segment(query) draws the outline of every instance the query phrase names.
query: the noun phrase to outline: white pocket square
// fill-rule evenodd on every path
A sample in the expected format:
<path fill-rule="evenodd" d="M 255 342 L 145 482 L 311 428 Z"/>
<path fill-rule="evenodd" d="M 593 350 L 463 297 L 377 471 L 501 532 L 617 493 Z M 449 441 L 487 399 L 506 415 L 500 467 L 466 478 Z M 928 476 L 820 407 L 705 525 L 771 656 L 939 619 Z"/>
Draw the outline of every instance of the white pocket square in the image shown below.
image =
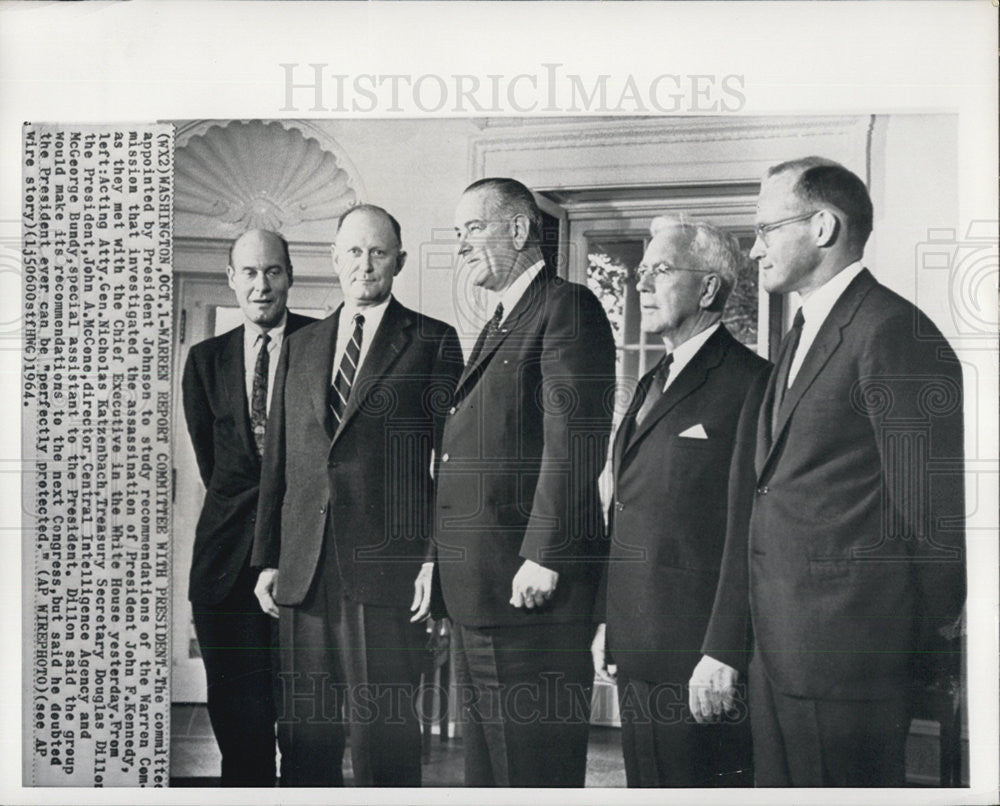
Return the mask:
<path fill-rule="evenodd" d="M 698 424 L 687 429 L 678 435 L 679 438 L 706 439 L 709 438 L 702 424 Z"/>

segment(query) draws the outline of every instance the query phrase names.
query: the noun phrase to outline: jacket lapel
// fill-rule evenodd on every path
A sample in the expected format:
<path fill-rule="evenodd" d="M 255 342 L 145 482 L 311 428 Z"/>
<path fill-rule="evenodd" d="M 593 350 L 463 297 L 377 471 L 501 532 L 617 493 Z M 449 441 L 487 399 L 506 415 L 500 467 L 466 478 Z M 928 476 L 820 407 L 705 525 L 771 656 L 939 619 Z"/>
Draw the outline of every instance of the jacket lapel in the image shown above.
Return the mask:
<path fill-rule="evenodd" d="M 662 417 L 705 383 L 709 375 L 723 360 L 733 339 L 724 326 L 720 325 L 719 329 L 712 335 L 681 371 L 678 376 L 652 408 L 641 424 L 636 427 L 625 449 L 625 454 L 631 451 Z"/>
<path fill-rule="evenodd" d="M 252 443 L 245 383 L 245 375 L 243 345 L 245 329 L 241 326 L 233 332 L 221 357 L 222 378 L 230 405 L 230 410 L 234 413 L 235 429 L 240 436 L 245 452 L 259 461 L 255 444 Z"/>
<path fill-rule="evenodd" d="M 353 382 L 342 420 L 333 437 L 334 443 L 364 402 L 371 394 L 378 391 L 381 379 L 385 376 L 409 342 L 411 337 L 408 331 L 412 321 L 408 311 L 392 297 L 377 330 L 374 334 L 365 358 Z"/>
<path fill-rule="evenodd" d="M 862 301 L 877 282 L 866 268 L 851 283 L 835 304 L 821 326 L 791 386 L 787 391 L 780 407 L 775 431 L 766 443 L 766 454 L 759 464 L 758 478 L 763 476 L 776 455 L 776 447 L 781 440 L 793 413 L 806 392 L 843 341 L 843 329 L 849 325 Z M 759 427 L 770 430 L 770 412 L 776 391 L 773 387 L 775 379 L 773 372 L 760 414 Z"/>
<path fill-rule="evenodd" d="M 328 398 L 332 379 L 333 365 L 339 321 L 344 306 L 340 306 L 335 312 L 310 331 L 312 338 L 308 340 L 304 346 L 306 353 L 304 357 L 307 367 L 306 373 L 309 380 L 310 394 L 315 416 L 331 438 L 333 433 Z"/>
<path fill-rule="evenodd" d="M 488 335 L 479 354 L 474 361 L 467 364 L 457 386 L 455 400 L 462 399 L 479 376 L 481 371 L 500 346 L 517 327 L 520 322 L 539 309 L 544 299 L 548 283 L 554 278 L 554 272 L 546 265 L 532 281 L 499 330 Z"/>

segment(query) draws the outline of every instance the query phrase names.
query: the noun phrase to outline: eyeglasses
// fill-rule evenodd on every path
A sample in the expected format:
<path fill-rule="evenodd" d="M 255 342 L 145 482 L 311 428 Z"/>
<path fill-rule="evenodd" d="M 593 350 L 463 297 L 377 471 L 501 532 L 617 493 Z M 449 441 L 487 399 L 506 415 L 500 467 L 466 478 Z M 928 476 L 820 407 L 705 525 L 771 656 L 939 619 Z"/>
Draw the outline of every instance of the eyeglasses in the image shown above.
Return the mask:
<path fill-rule="evenodd" d="M 811 212 L 769 223 L 756 225 L 754 229 L 756 236 L 767 245 L 766 235 L 770 232 L 788 224 L 807 220 L 811 218 L 821 211 L 816 210 Z"/>
<path fill-rule="evenodd" d="M 631 279 L 638 284 L 643 282 L 648 279 L 653 279 L 659 275 L 675 271 L 704 273 L 701 269 L 697 269 L 674 266 L 665 262 L 660 262 L 651 266 L 641 264 L 631 272 Z"/>

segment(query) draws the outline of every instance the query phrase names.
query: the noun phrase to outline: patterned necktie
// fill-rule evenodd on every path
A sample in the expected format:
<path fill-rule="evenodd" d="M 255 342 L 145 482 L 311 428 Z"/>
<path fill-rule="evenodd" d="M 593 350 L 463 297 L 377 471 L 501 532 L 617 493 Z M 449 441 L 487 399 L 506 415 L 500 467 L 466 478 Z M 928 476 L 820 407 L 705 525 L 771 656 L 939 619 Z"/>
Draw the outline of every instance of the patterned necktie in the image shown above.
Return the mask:
<path fill-rule="evenodd" d="M 489 335 L 498 331 L 504 314 L 504 308 L 502 302 L 497 305 L 493 316 L 490 320 L 484 327 L 479 336 L 468 361 L 469 367 L 475 362 L 482 350 L 486 340 Z"/>
<path fill-rule="evenodd" d="M 331 388 L 329 398 L 329 406 L 334 419 L 335 428 L 340 426 L 350 393 L 355 377 L 360 355 L 363 332 L 363 327 L 365 319 L 362 314 L 356 314 L 354 318 L 355 326 L 351 339 L 346 347 L 335 377 L 335 381 Z"/>
<path fill-rule="evenodd" d="M 639 410 L 636 415 L 636 426 L 641 425 L 651 410 L 662 397 L 664 392 L 664 386 L 668 377 L 673 358 L 673 354 L 666 354 L 648 375 L 642 379 L 641 386 L 645 387 L 645 394 Z"/>
<path fill-rule="evenodd" d="M 262 455 L 266 429 L 268 378 L 269 370 L 269 350 L 270 336 L 266 332 L 257 337 L 261 344 L 255 364 L 251 397 L 251 425 L 258 455 Z"/>
<path fill-rule="evenodd" d="M 772 437 L 776 434 L 780 409 L 787 390 L 790 370 L 801 336 L 804 320 L 801 308 L 795 314 L 792 327 L 786 336 L 783 342 L 778 366 L 775 371 L 775 384 L 771 415 L 771 431 Z"/>

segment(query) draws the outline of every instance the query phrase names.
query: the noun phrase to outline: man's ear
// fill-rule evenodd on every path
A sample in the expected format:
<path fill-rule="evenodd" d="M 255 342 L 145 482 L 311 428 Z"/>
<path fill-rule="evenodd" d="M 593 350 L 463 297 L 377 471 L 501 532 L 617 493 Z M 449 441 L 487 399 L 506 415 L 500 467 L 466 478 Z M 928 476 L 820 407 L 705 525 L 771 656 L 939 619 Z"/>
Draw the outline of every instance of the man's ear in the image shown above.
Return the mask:
<path fill-rule="evenodd" d="M 722 287 L 721 279 L 715 273 L 708 273 L 703 280 L 702 294 L 699 300 L 699 304 L 702 309 L 709 310 L 714 306 Z"/>
<path fill-rule="evenodd" d="M 228 285 L 231 290 L 236 290 L 234 282 L 235 272 L 234 267 L 227 265 L 226 269 Z"/>
<path fill-rule="evenodd" d="M 396 263 L 396 267 L 393 276 L 397 276 L 401 271 L 406 261 L 407 255 L 406 251 L 400 251 L 397 256 Z"/>
<path fill-rule="evenodd" d="M 517 251 L 521 251 L 527 242 L 530 234 L 530 222 L 527 216 L 523 214 L 517 214 L 510 220 L 510 232 L 514 247 Z"/>
<path fill-rule="evenodd" d="M 294 280 L 293 269 L 290 263 L 286 268 L 286 272 L 288 277 L 288 284 L 289 288 L 293 286 Z"/>
<path fill-rule="evenodd" d="M 818 246 L 823 247 L 828 247 L 833 245 L 840 236 L 842 231 L 842 226 L 841 222 L 833 212 L 827 209 L 822 209 L 816 214 L 815 219 L 818 223 L 818 229 L 816 235 L 816 241 Z"/>

